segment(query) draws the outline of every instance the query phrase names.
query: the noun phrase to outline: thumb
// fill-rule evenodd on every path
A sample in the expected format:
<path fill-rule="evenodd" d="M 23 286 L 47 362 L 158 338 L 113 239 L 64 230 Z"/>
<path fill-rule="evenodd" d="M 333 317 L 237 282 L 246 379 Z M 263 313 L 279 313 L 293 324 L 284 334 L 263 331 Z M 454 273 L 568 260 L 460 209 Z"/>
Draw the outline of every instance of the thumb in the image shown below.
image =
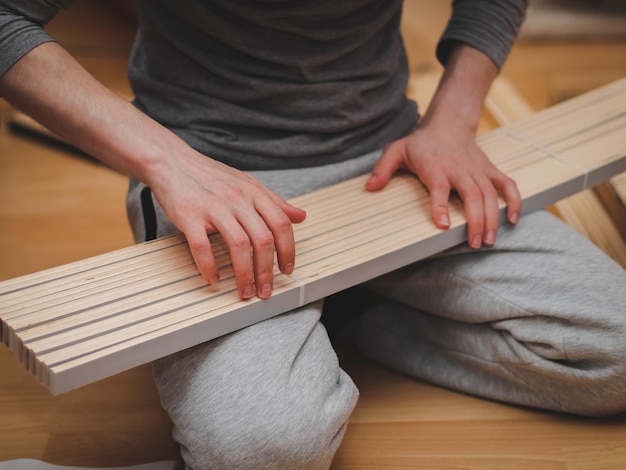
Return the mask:
<path fill-rule="evenodd" d="M 370 176 L 365 185 L 366 190 L 371 191 L 376 191 L 385 187 L 389 182 L 394 173 L 399 169 L 404 166 L 404 147 L 400 141 L 396 141 L 385 148 L 381 156 L 374 166 L 370 175 Z"/>

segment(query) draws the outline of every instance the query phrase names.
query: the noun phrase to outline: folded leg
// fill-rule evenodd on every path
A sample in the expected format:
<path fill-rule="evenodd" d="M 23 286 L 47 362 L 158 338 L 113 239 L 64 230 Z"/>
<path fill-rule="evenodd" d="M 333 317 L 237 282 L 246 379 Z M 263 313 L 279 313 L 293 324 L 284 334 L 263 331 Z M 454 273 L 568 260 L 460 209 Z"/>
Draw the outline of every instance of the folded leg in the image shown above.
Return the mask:
<path fill-rule="evenodd" d="M 402 372 L 444 386 L 485 397 L 518 404 L 586 415 L 606 415 L 626 410 L 626 272 L 597 248 L 548 213 L 538 212 L 523 218 L 517 226 L 503 228 L 495 248 L 473 251 L 463 246 L 372 281 L 366 286 L 387 299 L 360 317 L 356 336 L 359 348 L 367 355 Z"/>

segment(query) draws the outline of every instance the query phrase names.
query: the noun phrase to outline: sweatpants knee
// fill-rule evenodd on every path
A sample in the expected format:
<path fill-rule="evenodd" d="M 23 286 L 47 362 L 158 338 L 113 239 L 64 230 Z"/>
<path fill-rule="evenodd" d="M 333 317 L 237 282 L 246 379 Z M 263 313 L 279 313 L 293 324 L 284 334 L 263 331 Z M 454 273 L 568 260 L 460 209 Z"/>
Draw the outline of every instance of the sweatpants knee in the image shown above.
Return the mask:
<path fill-rule="evenodd" d="M 338 386 L 341 399 L 334 399 L 331 407 L 319 402 L 319 408 L 311 413 L 310 403 L 304 404 L 295 396 L 276 396 L 272 403 L 263 403 L 264 408 L 259 416 L 251 416 L 254 410 L 239 409 L 229 415 L 225 421 L 211 423 L 212 431 L 194 449 L 190 449 L 185 461 L 198 462 L 191 465 L 195 470 L 208 469 L 328 469 L 345 432 L 349 415 L 355 405 L 357 394 L 355 388 L 349 380 L 347 384 L 342 377 Z"/>
<path fill-rule="evenodd" d="M 155 377 L 164 407 L 172 419 L 174 437 L 181 446 L 181 453 L 188 467 L 194 470 L 212 469 L 328 469 L 343 436 L 349 416 L 356 403 L 358 392 L 353 382 L 341 368 L 323 327 L 319 322 L 319 313 L 305 312 L 300 315 L 288 314 L 219 339 L 195 349 L 155 363 Z"/>
<path fill-rule="evenodd" d="M 358 393 L 351 380 L 341 371 L 334 388 L 320 387 L 315 408 L 311 402 L 312 390 L 301 390 L 300 394 L 295 388 L 286 393 L 259 394 L 254 403 L 229 400 L 222 404 L 217 404 L 213 410 L 189 414 L 183 427 L 175 427 L 174 436 L 181 444 L 181 453 L 187 465 L 194 470 L 239 469 L 261 470 L 268 469 L 328 469 L 345 432 L 348 418 L 356 402 Z M 330 403 L 325 403 L 325 395 L 334 395 Z M 203 402 L 189 408 L 203 407 Z M 315 389 L 318 384 L 310 383 L 311 388 Z"/>

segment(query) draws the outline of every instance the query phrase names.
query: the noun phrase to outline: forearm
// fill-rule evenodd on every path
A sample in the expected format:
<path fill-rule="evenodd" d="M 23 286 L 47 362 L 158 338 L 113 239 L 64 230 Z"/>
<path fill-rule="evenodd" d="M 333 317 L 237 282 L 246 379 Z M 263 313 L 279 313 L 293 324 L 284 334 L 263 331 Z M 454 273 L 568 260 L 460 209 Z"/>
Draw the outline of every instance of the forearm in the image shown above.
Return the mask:
<path fill-rule="evenodd" d="M 445 73 L 440 87 L 424 123 L 429 121 L 433 115 L 442 116 L 447 122 L 454 123 L 475 132 L 482 112 L 483 104 L 490 86 L 505 61 L 516 38 L 525 16 L 529 0 L 454 0 L 451 17 L 436 49 L 437 58 L 445 67 Z"/>
<path fill-rule="evenodd" d="M 61 137 L 112 167 L 150 184 L 166 154 L 180 153 L 185 146 L 180 139 L 105 87 L 80 66 L 77 61 L 56 43 L 45 43 L 32 50 L 12 66 L 0 80 L 0 94 L 18 108 L 32 116 Z"/>
<path fill-rule="evenodd" d="M 468 131 L 475 133 L 478 127 L 486 97 L 490 87 L 498 73 L 498 69 L 491 59 L 481 52 L 472 47 L 459 43 L 450 54 L 442 79 L 428 109 L 421 122 L 422 125 L 435 124 L 440 124 L 446 127 L 459 126 Z"/>
<path fill-rule="evenodd" d="M 32 50 L 13 65 L 0 80 L 0 94 L 68 141 L 109 165 L 146 183 L 174 224 L 185 234 L 196 265 L 206 280 L 212 283 L 219 283 L 219 267 L 216 263 L 207 232 L 219 231 L 229 247 L 239 293 L 243 299 L 255 294 L 264 298 L 269 297 L 272 291 L 275 256 L 283 273 L 292 273 L 295 257 L 295 248 L 291 223 L 303 221 L 305 213 L 272 194 L 253 178 L 196 152 L 177 136 L 110 91 L 91 76 L 65 51 L 55 43 L 45 43 Z"/>

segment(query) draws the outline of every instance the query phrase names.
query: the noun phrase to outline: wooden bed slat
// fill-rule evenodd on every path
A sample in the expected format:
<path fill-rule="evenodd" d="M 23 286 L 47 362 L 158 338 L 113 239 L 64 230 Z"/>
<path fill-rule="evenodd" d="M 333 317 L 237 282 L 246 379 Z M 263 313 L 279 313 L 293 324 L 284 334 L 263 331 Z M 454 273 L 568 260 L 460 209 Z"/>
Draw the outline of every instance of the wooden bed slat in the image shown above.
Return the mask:
<path fill-rule="evenodd" d="M 222 270 L 222 282 L 217 286 L 207 286 L 199 277 L 182 236 L 172 236 L 0 283 L 1 339 L 44 386 L 58 394 L 192 346 L 316 300 L 464 242 L 466 229 L 461 204 L 456 198 L 451 201 L 451 228 L 445 232 L 435 228 L 430 219 L 427 191 L 413 176 L 397 175 L 385 190 L 372 194 L 363 189 L 367 175 L 290 200 L 307 211 L 307 221 L 294 227 L 298 257 L 296 270 L 291 277 L 276 272 L 275 289 L 271 299 L 238 300 L 227 249 L 219 236 L 210 235 Z M 525 213 L 539 209 L 626 170 L 626 78 L 479 137 L 479 144 L 497 166 L 517 181 L 524 200 Z M 505 207 L 500 203 L 502 222 Z"/>
<path fill-rule="evenodd" d="M 591 189 L 583 191 L 556 202 L 548 209 L 580 233 L 588 238 L 623 267 L 626 268 L 626 212 L 625 197 L 620 198 L 618 191 L 620 178 L 626 177 L 626 172 L 612 177 Z M 533 111 L 516 89 L 505 78 L 499 77 L 491 88 L 486 105 L 489 112 L 501 126 L 509 124 L 532 115 Z M 613 130 L 612 134 L 605 139 L 605 143 L 613 146 L 617 149 L 624 140 L 623 128 L 618 125 Z M 579 159 L 591 150 L 581 143 L 575 146 L 570 145 L 571 151 L 578 153 Z M 614 97 L 620 101 L 622 108 L 626 110 L 626 104 L 620 96 Z M 606 129 L 598 128 L 598 132 L 606 132 Z M 608 142 L 610 138 L 614 139 L 613 145 Z"/>

